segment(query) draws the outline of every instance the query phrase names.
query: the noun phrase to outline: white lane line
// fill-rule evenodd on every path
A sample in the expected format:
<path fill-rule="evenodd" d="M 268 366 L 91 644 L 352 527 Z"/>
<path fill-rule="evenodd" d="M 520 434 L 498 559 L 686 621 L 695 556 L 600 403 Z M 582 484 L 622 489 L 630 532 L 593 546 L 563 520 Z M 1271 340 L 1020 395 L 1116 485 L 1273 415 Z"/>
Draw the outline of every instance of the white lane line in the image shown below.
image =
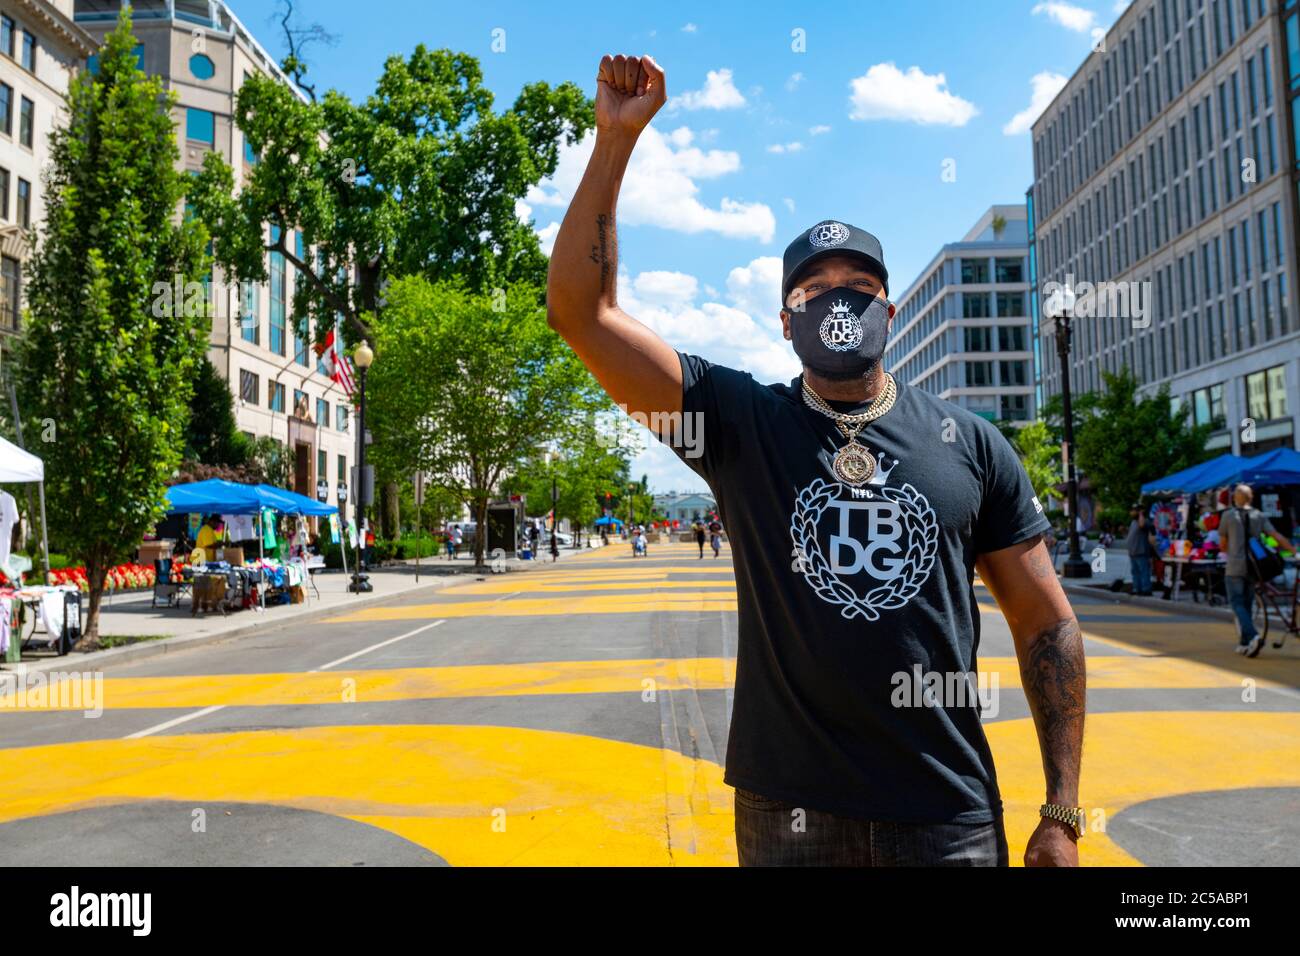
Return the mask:
<path fill-rule="evenodd" d="M 393 638 L 378 643 L 313 669 L 308 673 L 323 671 L 355 659 L 363 655 L 411 637 L 444 623 L 446 619 L 440 619 Z"/>
<path fill-rule="evenodd" d="M 225 705 L 215 705 L 184 715 L 135 733 L 127 735 L 124 739 L 133 739 L 145 737 L 171 728 L 194 719 L 225 709 Z"/>

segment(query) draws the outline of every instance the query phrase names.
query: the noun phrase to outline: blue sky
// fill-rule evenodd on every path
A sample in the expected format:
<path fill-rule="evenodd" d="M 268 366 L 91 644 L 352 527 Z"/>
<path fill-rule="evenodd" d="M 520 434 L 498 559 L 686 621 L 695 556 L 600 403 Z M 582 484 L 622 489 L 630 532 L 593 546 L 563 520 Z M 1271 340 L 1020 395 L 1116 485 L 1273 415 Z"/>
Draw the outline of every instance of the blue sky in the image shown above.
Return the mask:
<path fill-rule="evenodd" d="M 896 298 L 945 242 L 959 239 L 991 203 L 1022 202 L 1033 172 L 1027 125 L 1089 54 L 1095 31 L 1108 29 L 1126 4 L 1112 0 L 1045 2 L 1034 0 L 924 0 L 786 4 L 670 3 L 635 5 L 503 2 L 431 3 L 414 0 L 298 0 L 303 22 L 319 22 L 339 37 L 338 45 L 308 52 L 316 83 L 361 98 L 371 92 L 386 56 L 409 53 L 418 42 L 477 55 L 500 108 L 508 105 L 525 82 L 573 80 L 593 95 L 598 62 L 603 53 L 652 54 L 665 70 L 670 101 L 643 137 L 628 173 L 620 206 L 621 304 L 677 347 L 753 373 L 760 381 L 788 380 L 800 370 L 779 325 L 779 258 L 788 242 L 812 223 L 832 217 L 869 229 L 881 239 Z M 534 221 L 547 249 L 583 168 L 590 142 L 566 152 L 555 178 L 530 194 L 520 212 Z M 656 442 L 634 460 L 634 474 L 648 473 L 654 489 L 701 489 L 701 481 Z M 237 15 L 277 59 L 284 52 L 271 0 L 229 0 Z M 948 160 L 956 181 L 942 176 Z"/>

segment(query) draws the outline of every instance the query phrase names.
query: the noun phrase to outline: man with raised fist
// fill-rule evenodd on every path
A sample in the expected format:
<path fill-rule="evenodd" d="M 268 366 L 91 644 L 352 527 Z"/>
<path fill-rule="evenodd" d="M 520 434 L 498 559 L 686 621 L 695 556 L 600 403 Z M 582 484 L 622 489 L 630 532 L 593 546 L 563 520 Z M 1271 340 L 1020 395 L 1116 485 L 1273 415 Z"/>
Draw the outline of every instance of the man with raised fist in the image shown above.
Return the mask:
<path fill-rule="evenodd" d="M 665 73 L 651 57 L 605 56 L 598 66 L 595 149 L 554 244 L 548 281 L 548 317 L 618 405 L 643 419 L 713 490 L 735 557 L 739 625 L 735 691 L 724 778 L 735 790 L 737 851 L 741 865 L 1007 865 L 1008 845 L 992 756 L 980 720 L 985 688 L 976 689 L 980 615 L 974 587 L 976 569 L 1009 622 L 1042 755 L 1047 794 L 1023 857 L 1028 865 L 1076 865 L 1085 816 L 1078 799 L 1085 688 L 1082 636 L 1041 538 L 1050 525 L 1014 451 L 992 423 L 892 377 L 881 362 L 894 315 L 881 243 L 870 233 L 839 220 L 823 220 L 799 234 L 785 250 L 779 318 L 804 372 L 790 382 L 762 386 L 748 374 L 676 350 L 618 306 L 616 205 L 620 186 L 639 135 L 666 100 Z"/>

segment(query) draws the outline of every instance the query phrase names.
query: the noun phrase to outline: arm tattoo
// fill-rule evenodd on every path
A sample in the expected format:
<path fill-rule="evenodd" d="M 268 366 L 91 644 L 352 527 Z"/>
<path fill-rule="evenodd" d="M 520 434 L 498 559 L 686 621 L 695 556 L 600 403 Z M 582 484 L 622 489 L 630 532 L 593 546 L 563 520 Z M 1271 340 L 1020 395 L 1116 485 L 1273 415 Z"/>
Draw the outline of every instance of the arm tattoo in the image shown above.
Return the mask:
<path fill-rule="evenodd" d="M 593 262 L 598 262 L 600 267 L 601 285 L 601 293 L 607 291 L 608 278 L 611 271 L 611 264 L 609 254 L 609 236 L 607 227 L 613 227 L 613 215 L 599 214 L 596 219 L 598 232 L 599 254 L 597 259 L 597 248 L 593 245 L 592 256 Z"/>
<path fill-rule="evenodd" d="M 1048 793 L 1052 795 L 1074 791 L 1078 783 L 1085 708 L 1085 668 L 1082 638 L 1077 621 L 1073 618 L 1060 621 L 1037 634 L 1031 641 L 1021 667 L 1023 686 L 1038 732 Z"/>
<path fill-rule="evenodd" d="M 1041 547 L 1036 545 L 1029 553 L 1029 571 L 1037 579 L 1055 579 L 1056 573 L 1053 561 L 1045 546 Z"/>

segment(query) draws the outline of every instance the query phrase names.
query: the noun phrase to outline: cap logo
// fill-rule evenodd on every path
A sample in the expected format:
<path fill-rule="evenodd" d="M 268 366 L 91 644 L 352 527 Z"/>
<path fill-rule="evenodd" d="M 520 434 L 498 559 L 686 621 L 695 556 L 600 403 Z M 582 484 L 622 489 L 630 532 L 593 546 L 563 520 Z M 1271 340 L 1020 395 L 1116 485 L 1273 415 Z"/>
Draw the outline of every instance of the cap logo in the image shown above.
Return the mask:
<path fill-rule="evenodd" d="M 828 349 L 839 352 L 856 350 L 862 343 L 864 332 L 862 324 L 858 316 L 853 313 L 849 304 L 841 300 L 831 305 L 819 328 L 819 332 L 822 342 Z"/>
<path fill-rule="evenodd" d="M 810 231 L 809 241 L 812 246 L 818 248 L 826 248 L 841 245 L 849 239 L 851 230 L 845 225 L 835 221 L 827 221 L 816 226 Z"/>

